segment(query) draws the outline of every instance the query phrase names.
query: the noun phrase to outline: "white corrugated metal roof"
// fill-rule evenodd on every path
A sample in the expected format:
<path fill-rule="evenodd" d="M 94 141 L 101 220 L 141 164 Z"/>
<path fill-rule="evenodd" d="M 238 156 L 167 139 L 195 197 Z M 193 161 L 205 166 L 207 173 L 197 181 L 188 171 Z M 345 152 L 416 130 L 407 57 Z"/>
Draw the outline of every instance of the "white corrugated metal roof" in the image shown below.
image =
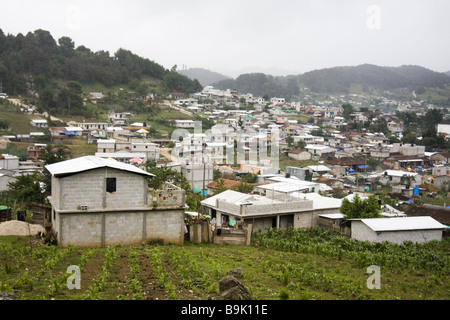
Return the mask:
<path fill-rule="evenodd" d="M 382 218 L 360 219 L 361 223 L 362 222 L 375 232 L 390 231 L 422 230 L 439 229 L 445 229 L 445 226 L 436 220 L 429 216 L 420 216 L 418 217 L 410 217 L 388 218 Z"/>
<path fill-rule="evenodd" d="M 225 191 L 220 193 L 204 200 L 200 202 L 203 205 L 216 206 L 216 199 L 225 200 L 228 202 L 237 204 L 242 202 L 251 197 L 250 195 L 242 193 L 237 191 L 231 190 L 227 190 Z"/>
<path fill-rule="evenodd" d="M 414 176 L 418 175 L 417 173 L 413 172 L 402 171 L 396 170 L 387 170 L 382 173 L 383 176 L 386 173 L 388 176 L 392 176 L 401 177 L 405 175 L 408 176 Z"/>
<path fill-rule="evenodd" d="M 324 165 L 311 165 L 313 166 L 308 166 L 308 168 L 314 171 L 330 171 L 331 169 Z"/>
<path fill-rule="evenodd" d="M 331 214 L 320 214 L 319 217 L 322 217 L 332 219 L 343 219 L 344 217 L 344 215 L 340 213 L 333 213 Z"/>
<path fill-rule="evenodd" d="M 126 171 L 131 172 L 142 175 L 150 176 L 154 176 L 154 175 L 136 167 L 135 166 L 115 161 L 93 156 L 87 156 L 73 159 L 56 163 L 45 166 L 46 169 L 53 175 L 57 177 L 59 176 L 68 175 L 85 171 L 100 168 L 107 167 Z"/>
<path fill-rule="evenodd" d="M 297 197 L 302 199 L 311 200 L 313 201 L 313 208 L 314 210 L 321 209 L 339 209 L 342 204 L 342 200 L 337 198 L 334 198 L 323 196 L 317 193 L 305 193 L 295 192 L 290 194 L 292 196 Z"/>

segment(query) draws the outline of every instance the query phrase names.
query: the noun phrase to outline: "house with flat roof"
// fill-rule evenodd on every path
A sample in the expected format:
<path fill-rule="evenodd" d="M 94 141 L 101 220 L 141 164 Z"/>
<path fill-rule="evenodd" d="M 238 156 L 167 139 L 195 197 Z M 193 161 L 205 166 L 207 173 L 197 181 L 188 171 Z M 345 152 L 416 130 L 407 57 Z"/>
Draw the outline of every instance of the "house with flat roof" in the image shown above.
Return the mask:
<path fill-rule="evenodd" d="M 37 128 L 47 128 L 48 126 L 47 120 L 43 119 L 34 119 L 30 121 L 30 125 Z"/>
<path fill-rule="evenodd" d="M 217 228 L 227 224 L 230 219 L 237 221 L 240 220 L 245 227 L 251 224 L 254 230 L 258 229 L 264 231 L 269 228 L 284 228 L 291 227 L 296 228 L 318 226 L 319 215 L 325 213 L 336 212 L 340 206 L 340 200 L 320 196 L 318 193 L 311 197 L 306 194 L 300 193 L 293 195 L 274 191 L 265 195 L 253 194 L 247 194 L 231 190 L 228 190 L 201 201 L 204 215 L 208 215 L 215 219 Z M 325 198 L 331 199 L 331 202 L 321 201 Z"/>
<path fill-rule="evenodd" d="M 194 128 L 195 123 L 194 122 L 193 120 L 175 120 L 175 127 L 180 128 Z"/>

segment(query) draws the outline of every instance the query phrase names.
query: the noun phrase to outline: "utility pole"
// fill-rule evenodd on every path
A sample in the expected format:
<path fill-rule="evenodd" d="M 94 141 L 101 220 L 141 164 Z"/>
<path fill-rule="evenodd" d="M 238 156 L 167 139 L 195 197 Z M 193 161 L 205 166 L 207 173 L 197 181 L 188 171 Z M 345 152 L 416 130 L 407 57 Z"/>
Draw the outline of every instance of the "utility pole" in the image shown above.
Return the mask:
<path fill-rule="evenodd" d="M 206 195 L 205 194 L 205 166 L 206 164 L 204 160 L 204 157 L 202 157 L 203 167 L 203 183 L 202 196 Z"/>

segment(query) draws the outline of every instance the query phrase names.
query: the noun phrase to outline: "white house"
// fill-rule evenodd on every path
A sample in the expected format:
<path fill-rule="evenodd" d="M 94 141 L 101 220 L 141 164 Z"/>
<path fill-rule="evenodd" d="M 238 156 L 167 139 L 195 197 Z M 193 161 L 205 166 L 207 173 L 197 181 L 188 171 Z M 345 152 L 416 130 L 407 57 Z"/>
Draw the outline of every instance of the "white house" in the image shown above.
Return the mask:
<path fill-rule="evenodd" d="M 362 241 L 379 242 L 387 241 L 401 244 L 405 241 L 410 241 L 420 243 L 422 243 L 434 240 L 441 240 L 443 231 L 447 227 L 429 216 L 420 216 L 418 217 L 381 218 L 359 219 L 351 220 L 351 238 Z"/>
<path fill-rule="evenodd" d="M 90 123 L 84 122 L 80 122 L 76 125 L 84 130 L 88 130 L 93 131 L 93 130 L 100 131 L 104 131 L 108 128 L 109 124 L 105 122 L 88 122 Z"/>
<path fill-rule="evenodd" d="M 403 132 L 403 125 L 394 121 L 391 121 L 387 123 L 388 129 L 391 133 L 399 133 Z"/>
<path fill-rule="evenodd" d="M 34 119 L 30 121 L 30 123 L 33 127 L 40 128 L 46 128 L 48 127 L 47 120 L 43 119 Z"/>
<path fill-rule="evenodd" d="M 116 142 L 116 140 L 112 139 L 98 139 L 97 142 L 97 152 L 100 153 L 111 153 L 115 152 L 116 148 L 115 146 Z"/>
<path fill-rule="evenodd" d="M 437 124 L 437 130 L 438 134 L 441 133 L 445 133 L 446 135 L 450 135 L 450 121 L 444 121 L 442 122 Z"/>
<path fill-rule="evenodd" d="M 18 157 L 14 155 L 4 154 L 0 154 L 0 168 L 16 172 L 20 171 L 19 170 L 19 157 Z"/>
<path fill-rule="evenodd" d="M 393 184 L 400 184 L 402 180 L 402 177 L 407 176 L 405 177 L 410 177 L 411 186 L 420 185 L 422 182 L 422 176 L 419 174 L 414 172 L 410 172 L 397 170 L 385 170 L 382 174 L 381 172 L 380 180 L 381 182 Z"/>
<path fill-rule="evenodd" d="M 180 128 L 194 128 L 194 124 L 195 124 L 193 120 L 175 120 L 175 127 Z"/>
<path fill-rule="evenodd" d="M 131 145 L 131 151 L 133 152 L 144 153 L 145 157 L 144 161 L 151 160 L 149 161 L 154 161 L 159 159 L 160 157 L 160 152 L 159 145 L 155 143 L 143 142 L 132 142 Z"/>
<path fill-rule="evenodd" d="M 297 149 L 293 149 L 288 151 L 288 157 L 298 160 L 310 160 L 312 156 L 311 153 L 305 150 Z"/>
<path fill-rule="evenodd" d="M 337 151 L 337 149 L 328 146 L 322 145 L 314 144 L 308 144 L 310 145 L 306 145 L 304 149 L 311 153 L 313 155 L 319 155 L 320 157 L 324 156 L 328 154 L 335 154 L 333 153 Z"/>

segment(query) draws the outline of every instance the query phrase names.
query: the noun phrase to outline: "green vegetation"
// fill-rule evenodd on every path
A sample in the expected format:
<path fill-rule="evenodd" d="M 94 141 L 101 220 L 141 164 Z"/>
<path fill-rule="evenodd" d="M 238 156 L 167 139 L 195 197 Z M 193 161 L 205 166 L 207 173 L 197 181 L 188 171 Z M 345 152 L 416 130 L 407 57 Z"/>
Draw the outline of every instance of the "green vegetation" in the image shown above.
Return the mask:
<path fill-rule="evenodd" d="M 450 78 L 442 73 L 435 72 L 418 66 L 384 67 L 367 64 L 356 66 L 327 68 L 311 71 L 300 75 L 280 77 L 275 77 L 258 73 L 244 74 L 235 79 L 228 79 L 217 82 L 214 86 L 221 89 L 233 88 L 239 92 L 262 96 L 266 94 L 270 97 L 292 97 L 301 94 L 300 88 L 308 88 L 308 94 L 312 93 L 325 95 L 332 94 L 338 94 L 359 93 L 367 95 L 377 92 L 400 90 L 408 88 L 405 92 L 399 91 L 408 100 L 414 98 L 413 91 L 417 92 L 418 99 L 441 105 L 449 105 L 450 101 L 447 86 L 450 82 Z"/>
<path fill-rule="evenodd" d="M 363 199 L 357 194 L 355 194 L 351 202 L 348 198 L 343 198 L 342 204 L 340 208 L 340 212 L 345 216 L 345 220 L 352 219 L 375 218 L 380 217 L 381 209 L 377 199 L 374 195 L 370 195 L 367 199 Z"/>
<path fill-rule="evenodd" d="M 101 300 L 122 299 L 214 299 L 218 297 L 218 282 L 231 269 L 241 267 L 244 275 L 242 281 L 255 299 L 276 300 L 280 299 L 301 300 L 353 300 L 357 299 L 446 300 L 450 298 L 449 281 L 449 238 L 422 244 L 407 242 L 402 245 L 387 243 L 371 243 L 352 240 L 318 227 L 304 229 L 288 229 L 278 230 L 268 229 L 266 233 L 254 232 L 252 246 L 223 246 L 208 244 L 187 243 L 183 246 L 163 245 L 156 243 L 134 246 L 117 246 L 98 249 L 85 249 L 72 246 L 66 248 L 39 246 L 36 242 L 31 253 L 28 237 L 0 236 L 0 291 L 15 293 L 19 299 L 58 299 L 70 300 L 97 299 Z M 66 270 L 69 265 L 78 265 L 81 269 L 81 289 L 68 289 L 66 285 L 68 274 Z M 369 277 L 366 268 L 372 265 L 380 267 L 381 289 L 368 289 L 366 283 Z"/>
<path fill-rule="evenodd" d="M 139 97 L 151 93 L 168 94 L 172 92 L 192 93 L 202 89 L 200 83 L 176 72 L 174 68 L 168 70 L 154 61 L 140 57 L 127 50 L 121 48 L 113 55 L 106 51 L 93 52 L 84 46 L 75 47 L 75 43 L 68 37 L 62 37 L 56 41 L 49 32 L 41 29 L 32 32 L 28 32 L 25 36 L 20 33 L 16 36 L 10 34 L 5 35 L 0 28 L 0 76 L 2 80 L 3 90 L 11 96 L 25 95 L 30 97 L 41 111 L 47 111 L 55 115 L 79 115 L 87 117 L 95 116 L 88 105 L 83 104 L 83 99 L 88 94 L 83 91 L 87 84 L 100 84 L 107 88 L 125 86 L 130 89 Z M 34 99 L 34 93 L 39 93 L 39 100 Z M 113 100 L 113 93 L 106 96 Z"/>

